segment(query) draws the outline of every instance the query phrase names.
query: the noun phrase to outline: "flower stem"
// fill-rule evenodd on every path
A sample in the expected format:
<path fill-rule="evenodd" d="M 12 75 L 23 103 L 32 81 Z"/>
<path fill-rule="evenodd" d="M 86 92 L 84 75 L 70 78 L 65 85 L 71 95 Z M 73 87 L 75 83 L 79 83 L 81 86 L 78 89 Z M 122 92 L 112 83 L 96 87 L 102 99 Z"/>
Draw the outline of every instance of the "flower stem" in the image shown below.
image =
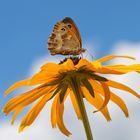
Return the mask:
<path fill-rule="evenodd" d="M 93 140 L 93 138 L 90 126 L 88 118 L 86 111 L 85 105 L 83 100 L 82 93 L 81 95 L 80 91 L 81 93 L 80 88 L 77 81 L 75 80 L 77 79 L 73 80 L 73 82 L 75 90 L 75 95 L 77 100 L 81 115 L 83 124 L 84 126 L 85 131 L 87 138 L 87 140 Z"/>

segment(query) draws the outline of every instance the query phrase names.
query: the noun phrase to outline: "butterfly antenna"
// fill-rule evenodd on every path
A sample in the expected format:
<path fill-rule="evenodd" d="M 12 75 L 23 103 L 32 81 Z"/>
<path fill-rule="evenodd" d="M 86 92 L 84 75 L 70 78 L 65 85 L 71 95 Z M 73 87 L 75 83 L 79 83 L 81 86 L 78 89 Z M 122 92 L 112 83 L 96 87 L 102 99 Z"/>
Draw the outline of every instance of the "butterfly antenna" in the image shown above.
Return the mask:
<path fill-rule="evenodd" d="M 89 50 L 87 48 L 86 52 L 87 50 L 86 58 L 88 54 L 90 56 L 92 61 L 96 59 L 95 54 L 91 54 Z"/>
<path fill-rule="evenodd" d="M 86 53 L 84 57 L 87 58 L 88 54 Z M 83 53 L 82 56 L 83 58 Z"/>
<path fill-rule="evenodd" d="M 83 58 L 83 54 L 81 53 L 79 57 L 82 58 Z"/>

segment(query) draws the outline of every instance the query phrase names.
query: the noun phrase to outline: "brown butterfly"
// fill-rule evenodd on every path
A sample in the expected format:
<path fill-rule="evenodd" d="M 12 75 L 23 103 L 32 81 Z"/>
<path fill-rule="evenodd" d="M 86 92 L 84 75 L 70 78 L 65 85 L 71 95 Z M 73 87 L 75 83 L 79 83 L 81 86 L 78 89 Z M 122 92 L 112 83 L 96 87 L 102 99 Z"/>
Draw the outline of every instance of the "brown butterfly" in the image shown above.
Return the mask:
<path fill-rule="evenodd" d="M 78 55 L 86 51 L 82 48 L 82 44 L 80 34 L 78 29 L 76 25 L 73 20 L 69 17 L 65 17 L 62 21 L 57 22 L 54 26 L 53 31 L 51 35 L 48 40 L 48 50 L 50 50 L 51 55 L 61 54 L 62 55 Z"/>

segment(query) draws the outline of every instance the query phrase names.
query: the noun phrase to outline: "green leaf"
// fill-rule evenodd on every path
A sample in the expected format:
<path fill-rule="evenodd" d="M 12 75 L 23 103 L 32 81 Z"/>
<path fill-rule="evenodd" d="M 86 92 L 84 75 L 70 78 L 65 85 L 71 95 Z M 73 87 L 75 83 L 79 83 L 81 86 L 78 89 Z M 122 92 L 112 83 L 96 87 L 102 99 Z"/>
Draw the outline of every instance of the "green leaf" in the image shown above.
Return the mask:
<path fill-rule="evenodd" d="M 93 88 L 92 87 L 90 83 L 87 79 L 82 79 L 82 81 L 81 81 L 83 84 L 87 89 L 92 96 L 95 97 Z"/>
<path fill-rule="evenodd" d="M 62 103 L 66 93 L 68 87 L 67 83 L 66 85 L 62 85 L 62 88 L 60 92 L 60 103 Z"/>
<path fill-rule="evenodd" d="M 60 93 L 61 87 L 61 85 L 58 85 L 52 96 L 51 96 L 49 100 L 51 100 L 59 91 Z"/>
<path fill-rule="evenodd" d="M 103 81 L 109 81 L 107 79 L 101 76 L 97 75 L 93 73 L 92 72 L 91 77 L 93 80 L 101 81 L 105 82 Z"/>
<path fill-rule="evenodd" d="M 60 81 L 57 79 L 55 80 L 51 81 L 53 82 L 47 83 L 43 86 L 53 86 L 59 84 Z"/>
<path fill-rule="evenodd" d="M 77 71 L 80 72 L 86 71 L 86 65 L 82 65 L 84 66 L 79 67 Z"/>

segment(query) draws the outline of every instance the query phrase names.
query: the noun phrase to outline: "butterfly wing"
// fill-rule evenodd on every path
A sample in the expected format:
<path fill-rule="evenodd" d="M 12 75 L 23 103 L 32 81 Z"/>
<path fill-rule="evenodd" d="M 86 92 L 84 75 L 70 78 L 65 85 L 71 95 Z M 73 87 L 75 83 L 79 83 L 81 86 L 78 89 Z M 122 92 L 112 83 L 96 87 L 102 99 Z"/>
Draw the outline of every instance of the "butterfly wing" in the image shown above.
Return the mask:
<path fill-rule="evenodd" d="M 50 51 L 52 55 L 60 54 L 63 55 L 77 55 L 85 51 L 86 50 L 82 48 L 82 46 L 80 34 L 77 27 L 76 26 L 76 25 L 72 19 L 68 17 L 67 17 L 61 21 L 57 23 L 56 24 L 53 29 L 53 31 L 50 37 L 49 36 L 48 44 L 48 48 Z"/>

